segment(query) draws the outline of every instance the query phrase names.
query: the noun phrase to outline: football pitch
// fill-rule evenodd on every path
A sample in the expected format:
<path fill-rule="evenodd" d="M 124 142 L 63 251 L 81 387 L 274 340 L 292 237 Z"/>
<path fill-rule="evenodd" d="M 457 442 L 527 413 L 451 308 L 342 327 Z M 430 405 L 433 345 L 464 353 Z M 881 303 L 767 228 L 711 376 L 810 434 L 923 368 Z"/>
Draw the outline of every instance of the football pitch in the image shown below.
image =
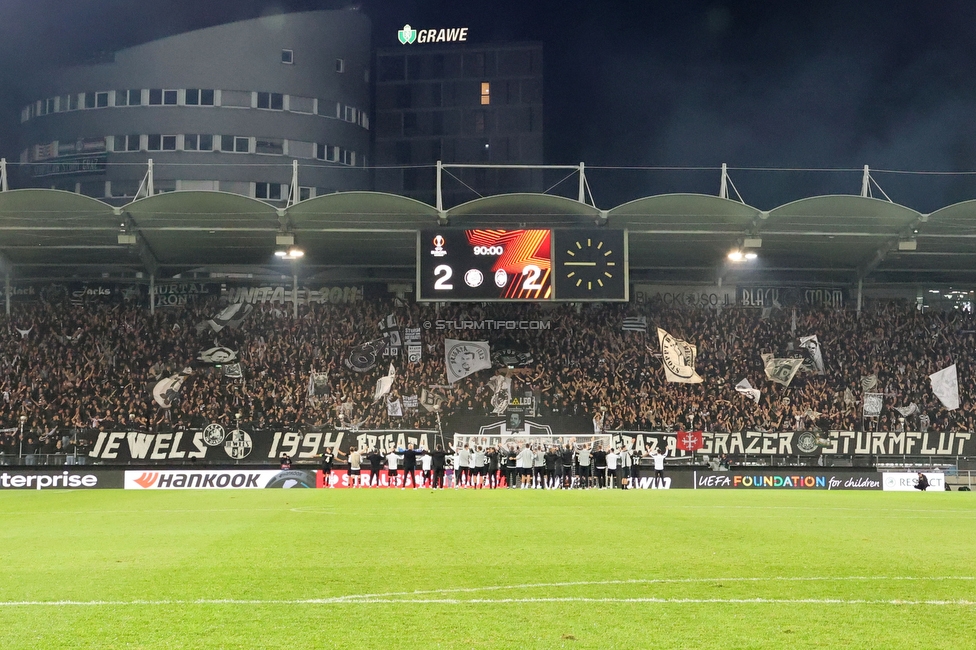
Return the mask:
<path fill-rule="evenodd" d="M 24 491 L 0 493 L 0 648 L 759 648 L 961 648 L 976 646 L 976 501 L 968 493 L 914 493 L 726 491 L 296 490 L 234 491 Z"/>

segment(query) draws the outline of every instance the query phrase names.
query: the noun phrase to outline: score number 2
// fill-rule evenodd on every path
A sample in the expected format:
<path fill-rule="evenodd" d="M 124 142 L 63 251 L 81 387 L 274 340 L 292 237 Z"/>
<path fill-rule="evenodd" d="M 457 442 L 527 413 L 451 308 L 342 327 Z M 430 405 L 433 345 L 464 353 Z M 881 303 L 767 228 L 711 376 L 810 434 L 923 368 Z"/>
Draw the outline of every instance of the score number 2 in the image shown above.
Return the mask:
<path fill-rule="evenodd" d="M 522 289 L 526 291 L 539 291 L 544 288 L 540 280 L 542 273 L 541 268 L 536 265 L 529 264 L 524 267 L 522 273 L 524 277 L 522 285 Z M 450 281 L 453 275 L 453 269 L 448 265 L 442 264 L 435 267 L 434 272 L 435 280 L 434 285 L 434 289 L 440 291 L 454 290 L 454 285 Z"/>

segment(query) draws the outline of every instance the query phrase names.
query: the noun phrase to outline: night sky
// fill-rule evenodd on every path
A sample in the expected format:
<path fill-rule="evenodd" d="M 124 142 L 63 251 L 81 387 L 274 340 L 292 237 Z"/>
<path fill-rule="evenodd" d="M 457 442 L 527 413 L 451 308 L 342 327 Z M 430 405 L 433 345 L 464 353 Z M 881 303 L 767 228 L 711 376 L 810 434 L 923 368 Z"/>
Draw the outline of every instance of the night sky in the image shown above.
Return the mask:
<path fill-rule="evenodd" d="M 545 46 L 546 162 L 612 166 L 771 167 L 780 168 L 857 169 L 868 163 L 874 169 L 929 171 L 976 171 L 976 4 L 970 1 L 924 2 L 899 0 L 848 2 L 676 2 L 508 0 L 443 2 L 367 0 L 359 4 L 374 23 L 374 45 L 394 45 L 396 30 L 403 25 L 468 26 L 473 41 L 540 40 Z M 212 0 L 190 2 L 171 0 L 0 0 L 0 149 L 9 158 L 18 158 L 10 127 L 19 119 L 20 81 L 46 66 L 80 61 L 99 51 L 110 51 L 187 30 L 278 12 L 346 7 L 350 4 L 310 0 Z M 734 170 L 731 176 L 747 203 L 763 208 L 819 193 L 858 193 L 860 172 L 766 172 Z M 637 196 L 670 191 L 718 192 L 717 171 L 591 171 L 590 182 L 597 204 L 604 208 Z M 925 211 L 976 196 L 975 175 L 922 176 L 880 173 L 874 176 L 894 201 Z"/>

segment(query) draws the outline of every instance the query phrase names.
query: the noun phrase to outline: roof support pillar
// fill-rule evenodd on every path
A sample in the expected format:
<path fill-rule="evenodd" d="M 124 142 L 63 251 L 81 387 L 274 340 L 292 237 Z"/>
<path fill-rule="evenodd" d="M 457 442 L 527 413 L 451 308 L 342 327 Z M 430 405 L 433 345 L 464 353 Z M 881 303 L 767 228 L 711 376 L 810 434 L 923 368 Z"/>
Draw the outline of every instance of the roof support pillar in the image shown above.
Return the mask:
<path fill-rule="evenodd" d="M 724 199 L 728 199 L 728 179 L 727 164 L 722 162 L 721 169 L 721 175 L 719 197 Z"/>
<path fill-rule="evenodd" d="M 869 166 L 865 164 L 863 168 L 862 183 L 861 192 L 860 196 L 866 198 L 870 198 L 870 179 L 871 181 Z"/>
<path fill-rule="evenodd" d="M 299 301 L 298 292 L 298 280 L 297 273 L 293 273 L 293 289 L 292 293 L 293 305 L 293 316 L 296 320 L 298 317 L 298 305 Z"/>
<path fill-rule="evenodd" d="M 150 315 L 155 315 L 155 274 L 151 272 L 150 276 L 149 291 Z"/>
<path fill-rule="evenodd" d="M 436 160 L 436 208 L 438 212 L 443 213 L 442 179 L 442 172 L 443 168 L 441 160 Z"/>
<path fill-rule="evenodd" d="M 857 297 L 857 315 L 859 318 L 862 310 L 863 288 L 863 278 L 858 278 Z"/>
<path fill-rule="evenodd" d="M 5 287 L 5 313 L 8 318 L 11 314 L 11 277 L 8 269 L 5 273 L 5 279 L 4 283 Z"/>
<path fill-rule="evenodd" d="M 286 207 L 291 207 L 299 201 L 299 179 L 298 170 L 299 164 L 297 159 L 292 161 L 292 173 L 290 189 Z"/>
<path fill-rule="evenodd" d="M 0 191 L 8 191 L 9 187 L 8 186 L 7 163 L 6 158 L 0 158 Z"/>
<path fill-rule="evenodd" d="M 585 176 L 584 162 L 581 161 L 579 164 L 578 183 L 578 202 L 585 203 L 585 189 L 586 185 Z"/>

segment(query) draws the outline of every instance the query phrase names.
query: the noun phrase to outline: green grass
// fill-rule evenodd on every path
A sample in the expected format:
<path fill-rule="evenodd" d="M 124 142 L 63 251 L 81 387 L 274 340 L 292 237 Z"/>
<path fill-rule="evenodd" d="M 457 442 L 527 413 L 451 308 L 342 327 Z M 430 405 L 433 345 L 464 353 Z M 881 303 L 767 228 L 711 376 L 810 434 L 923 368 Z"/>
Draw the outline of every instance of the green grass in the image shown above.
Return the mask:
<path fill-rule="evenodd" d="M 107 491 L 2 492 L 0 503 L 0 648 L 310 648 L 317 647 L 517 648 L 962 648 L 976 645 L 976 604 L 891 604 L 891 600 L 976 602 L 976 500 L 964 493 L 913 494 L 820 492 L 592 491 L 587 492 L 499 491 L 300 490 L 133 492 Z M 471 588 L 361 599 L 357 602 L 293 602 L 346 596 Z M 65 605 L 9 603 L 66 600 L 115 604 Z M 758 598 L 777 601 L 835 600 L 840 602 L 730 602 Z M 625 598 L 665 599 L 673 602 L 620 602 Z M 253 603 L 192 602 L 226 599 Z"/>

